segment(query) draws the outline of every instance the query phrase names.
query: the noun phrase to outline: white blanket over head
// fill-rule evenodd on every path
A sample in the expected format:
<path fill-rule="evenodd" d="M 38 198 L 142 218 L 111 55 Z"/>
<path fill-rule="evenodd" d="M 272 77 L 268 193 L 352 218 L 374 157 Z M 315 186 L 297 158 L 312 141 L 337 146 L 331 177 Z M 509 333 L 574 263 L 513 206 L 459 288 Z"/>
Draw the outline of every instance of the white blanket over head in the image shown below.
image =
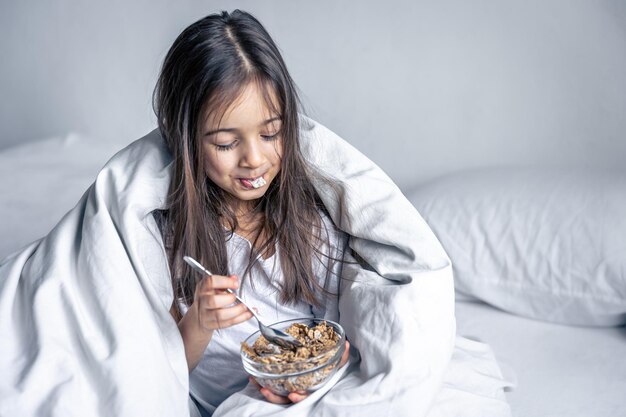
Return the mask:
<path fill-rule="evenodd" d="M 157 130 L 120 151 L 105 166 L 79 202 L 48 235 L 0 263 L 0 416 L 129 416 L 187 416 L 196 412 L 188 397 L 188 374 L 182 340 L 169 311 L 174 296 L 161 238 L 151 212 L 164 206 L 170 178 L 171 157 Z M 340 319 L 350 341 L 360 354 L 329 384 L 300 403 L 286 407 L 269 403 L 251 386 L 227 399 L 216 411 L 214 416 L 431 416 L 510 416 L 502 389 L 506 384 L 487 345 L 455 337 L 453 278 L 449 258 L 425 222 L 388 177 L 368 159 L 323 126 L 303 118 L 302 145 L 307 160 L 335 181 L 339 194 L 322 182 L 315 184 L 335 224 L 350 235 L 350 247 L 358 256 L 359 264 L 345 264 L 339 305 Z"/>

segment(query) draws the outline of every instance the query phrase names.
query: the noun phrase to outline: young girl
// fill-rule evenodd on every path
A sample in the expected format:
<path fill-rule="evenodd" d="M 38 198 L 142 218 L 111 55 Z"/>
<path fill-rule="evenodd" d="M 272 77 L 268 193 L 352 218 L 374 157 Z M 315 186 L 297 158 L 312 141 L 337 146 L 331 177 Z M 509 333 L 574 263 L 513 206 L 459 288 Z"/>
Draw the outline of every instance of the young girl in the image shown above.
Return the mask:
<path fill-rule="evenodd" d="M 132 143 L 109 160 L 75 207 L 45 236 L 0 262 L 0 416 L 184 416 L 197 411 L 227 417 L 303 415 L 380 416 L 511 416 L 502 391 L 503 379 L 487 346 L 455 337 L 454 290 L 451 262 L 431 230 L 391 180 L 378 167 L 331 131 L 299 115 L 295 88 L 274 43 L 258 21 L 244 12 L 208 16 L 184 30 L 167 54 L 154 96 L 159 129 Z M 282 398 L 249 384 L 239 358 L 239 343 L 258 328 L 248 312 L 226 290 L 237 290 L 269 322 L 302 317 L 338 318 L 361 358 L 331 387 L 327 386 L 307 397 L 299 391 Z M 198 274 L 181 261 L 185 254 L 197 259 L 216 275 L 210 278 Z"/>
<path fill-rule="evenodd" d="M 342 254 L 347 239 L 334 227 L 312 185 L 311 177 L 317 175 L 302 157 L 299 140 L 299 106 L 295 87 L 277 47 L 261 24 L 250 14 L 238 10 L 208 16 L 191 25 L 180 34 L 166 56 L 156 89 L 154 102 L 160 131 L 175 159 L 166 210 L 155 212 L 165 242 L 176 301 L 171 310 L 182 334 L 190 375 L 191 396 L 209 414 L 231 394 L 244 388 L 248 380 L 239 358 L 240 342 L 257 329 L 250 312 L 225 289 L 237 290 L 269 322 L 302 317 L 321 317 L 338 320 L 337 296 Z M 307 396 L 304 392 L 293 392 L 287 397 L 280 397 L 261 387 L 261 392 L 270 402 L 281 403 L 299 402 Z M 214 273 L 213 277 L 201 277 L 181 260 L 184 255 L 193 256 Z M 347 348 L 341 365 L 347 361 Z"/>

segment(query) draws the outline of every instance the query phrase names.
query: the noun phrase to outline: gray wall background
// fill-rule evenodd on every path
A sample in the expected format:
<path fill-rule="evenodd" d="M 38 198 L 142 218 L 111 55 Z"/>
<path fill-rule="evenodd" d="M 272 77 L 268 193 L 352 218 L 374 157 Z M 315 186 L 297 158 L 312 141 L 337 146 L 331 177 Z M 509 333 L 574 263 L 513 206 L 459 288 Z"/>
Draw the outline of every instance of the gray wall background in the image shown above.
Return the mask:
<path fill-rule="evenodd" d="M 626 153 L 626 2 L 621 0 L 415 1 L 171 1 L 159 0 L 88 2 L 73 0 L 41 1 L 0 1 L 0 148 L 73 132 L 100 140 L 128 143 L 156 126 L 151 107 L 151 94 L 162 59 L 173 40 L 184 27 L 208 13 L 239 8 L 252 12 L 263 22 L 278 44 L 299 87 L 309 115 L 331 128 L 369 156 L 403 187 L 458 169 L 490 165 L 528 165 L 614 167 L 623 166 Z"/>

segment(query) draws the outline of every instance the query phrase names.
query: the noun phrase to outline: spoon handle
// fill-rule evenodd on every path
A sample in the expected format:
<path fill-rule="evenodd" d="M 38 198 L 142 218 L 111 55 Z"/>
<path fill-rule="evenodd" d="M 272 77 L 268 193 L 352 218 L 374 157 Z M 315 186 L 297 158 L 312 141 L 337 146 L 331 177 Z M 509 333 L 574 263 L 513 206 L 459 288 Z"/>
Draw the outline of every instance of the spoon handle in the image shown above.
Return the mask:
<path fill-rule="evenodd" d="M 200 263 L 190 256 L 184 256 L 183 259 L 186 263 L 198 272 L 211 276 L 213 275 L 210 271 L 203 267 Z"/>

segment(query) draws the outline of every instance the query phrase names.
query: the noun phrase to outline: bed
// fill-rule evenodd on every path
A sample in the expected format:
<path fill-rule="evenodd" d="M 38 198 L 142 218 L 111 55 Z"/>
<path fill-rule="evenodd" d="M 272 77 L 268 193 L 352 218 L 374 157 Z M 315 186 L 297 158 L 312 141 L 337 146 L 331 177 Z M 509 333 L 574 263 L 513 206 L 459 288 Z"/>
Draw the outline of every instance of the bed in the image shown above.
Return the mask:
<path fill-rule="evenodd" d="M 543 322 L 518 316 L 499 310 L 479 301 L 456 301 L 456 311 L 459 333 L 488 343 L 494 351 L 506 376 L 515 381 L 515 388 L 506 393 L 514 416 L 524 417 L 557 416 L 569 417 L 622 416 L 626 415 L 624 394 L 626 390 L 626 364 L 622 359 L 626 353 L 626 329 L 622 327 L 601 328 L 568 326 Z"/>
<path fill-rule="evenodd" d="M 626 246 L 626 218 L 620 215 L 626 205 L 626 178 L 622 172 L 592 172 L 515 168 L 487 168 L 454 174 L 403 191 L 431 226 L 451 257 L 455 270 L 457 328 L 460 335 L 487 343 L 491 346 L 507 378 L 517 382 L 507 394 L 514 415 L 519 417 L 560 416 L 626 416 L 626 362 L 620 359 L 626 356 Z M 0 259 L 47 232 L 76 202 L 108 158 L 126 144 L 113 142 L 99 142 L 75 135 L 45 139 L 0 151 Z"/>

